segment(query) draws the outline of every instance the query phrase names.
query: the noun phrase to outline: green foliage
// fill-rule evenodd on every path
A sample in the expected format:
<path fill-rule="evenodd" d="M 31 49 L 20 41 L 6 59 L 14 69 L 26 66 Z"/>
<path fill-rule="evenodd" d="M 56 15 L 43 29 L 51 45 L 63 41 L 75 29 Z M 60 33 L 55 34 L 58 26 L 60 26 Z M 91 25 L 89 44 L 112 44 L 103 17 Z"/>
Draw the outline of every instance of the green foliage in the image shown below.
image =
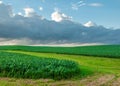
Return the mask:
<path fill-rule="evenodd" d="M 100 46 L 93 46 L 79 47 L 46 47 L 40 46 L 42 47 L 38 46 L 2 46 L 1 45 L 0 50 L 15 50 L 30 51 L 38 52 L 51 53 L 56 53 L 65 54 L 80 55 L 91 56 L 95 56 L 108 57 L 112 57 L 119 58 L 120 56 L 120 45 L 104 45 Z"/>
<path fill-rule="evenodd" d="M 42 57 L 40 58 L 33 56 L 22 54 L 13 53 L 5 52 L 0 52 L 0 76 L 8 77 L 25 78 L 31 78 L 35 79 L 40 78 L 44 78 L 61 79 L 65 79 L 73 77 L 80 73 L 80 69 L 78 64 L 73 61 L 65 60 L 60 60 L 53 58 L 44 58 Z"/>
<path fill-rule="evenodd" d="M 62 59 L 65 59 L 75 61 L 78 63 L 80 64 L 76 66 L 74 66 L 66 67 L 65 65 L 64 69 L 60 68 L 64 66 L 61 65 L 64 64 L 68 64 L 68 61 L 64 63 L 60 62 L 60 63 L 63 63 L 57 68 L 56 69 L 54 65 L 54 61 L 50 60 L 49 60 L 52 64 L 53 62 L 53 67 L 52 67 L 46 66 L 42 68 L 44 68 L 48 67 L 52 72 L 52 74 L 51 75 L 47 75 L 46 70 L 46 69 L 44 70 L 47 76 L 48 79 L 49 78 L 60 79 L 64 79 L 69 78 L 75 76 L 76 73 L 77 75 L 78 76 L 83 77 L 87 75 L 93 74 L 93 72 L 107 72 L 116 74 L 120 74 L 119 72 L 120 68 L 119 69 L 120 59 L 116 59 L 116 58 L 120 58 L 120 45 L 104 45 L 100 46 L 95 46 L 77 47 L 53 47 L 35 46 L 0 46 L 0 50 L 6 51 L 7 50 L 14 53 L 21 53 L 31 55 L 33 56 L 28 56 L 27 55 L 23 56 L 17 54 L 17 56 L 11 54 L 16 57 L 25 58 L 24 60 L 20 60 L 24 65 L 24 63 L 29 64 L 25 61 L 27 60 L 31 62 L 30 64 L 33 65 L 37 66 L 38 62 L 37 58 L 38 57 L 40 57 L 39 60 L 40 60 L 44 59 L 42 58 L 43 56 L 45 60 L 52 58 L 56 58 L 52 60 L 56 60 L 57 60 L 56 62 L 55 64 L 58 64 L 59 62 L 60 61 L 62 61 Z M 15 77 L 20 77 L 22 76 L 23 78 L 39 78 L 37 77 L 33 77 L 35 73 L 33 74 L 33 73 L 28 75 L 32 75 L 28 77 L 27 76 L 20 74 L 21 75 L 21 76 L 18 76 L 19 74 L 13 75 Z M 36 63 L 37 64 L 33 64 L 36 62 L 32 59 L 31 60 L 25 59 L 28 57 L 33 58 L 37 60 Z M 43 75 L 36 75 L 42 78 L 46 78 L 46 75 L 45 77 L 42 73 L 44 72 L 39 72 Z M 5 54 L 5 55 L 3 56 L 8 58 L 12 55 Z M 74 67 L 77 71 L 73 73 L 72 69 L 74 69 Z M 111 58 L 99 58 L 101 57 L 113 57 Z M 63 71 L 61 73 L 55 72 L 59 70 L 59 71 Z M 4 76 L 9 76 L 13 74 L 8 74 Z M 79 67 L 78 66 L 80 67 L 80 71 L 76 69 Z M 0 61 L 0 68 L 2 63 Z M 47 63 L 46 61 L 43 63 L 41 64 Z M 81 55 L 86 55 L 84 56 L 79 56 Z M 99 56 L 95 58 L 94 56 Z M 8 62 L 10 61 L 6 61 L 6 63 Z M 2 55 L 4 54 L 2 53 L 1 53 Z M 34 57 L 34 56 L 38 56 L 36 57 Z M 61 60 L 58 61 L 58 60 L 59 59 Z M 69 72 L 72 71 L 72 73 Z M 53 74 L 54 71 L 55 74 Z M 63 72 L 66 71 L 68 72 Z M 1 77 L 3 74 L 2 72 L 2 74 Z M 77 74 L 80 73 L 79 75 Z M 67 69 L 68 67 L 68 71 Z M 49 73 L 51 73 L 50 71 Z M 15 51 L 12 51 L 13 50 Z M 19 61 L 18 62 L 19 64 Z M 53 68 L 53 71 L 52 69 Z"/>

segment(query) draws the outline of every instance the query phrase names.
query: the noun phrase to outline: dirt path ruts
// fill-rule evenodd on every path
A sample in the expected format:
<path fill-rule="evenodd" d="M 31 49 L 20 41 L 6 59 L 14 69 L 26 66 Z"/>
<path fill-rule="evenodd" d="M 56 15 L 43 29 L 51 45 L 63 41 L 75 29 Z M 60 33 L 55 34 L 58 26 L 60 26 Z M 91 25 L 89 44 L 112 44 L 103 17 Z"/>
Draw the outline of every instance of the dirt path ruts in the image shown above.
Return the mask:
<path fill-rule="evenodd" d="M 99 78 L 85 85 L 86 86 L 100 86 L 104 84 L 109 82 L 110 81 L 116 77 L 113 75 L 105 75 L 103 76 L 102 76 Z"/>
<path fill-rule="evenodd" d="M 115 79 L 111 84 L 110 82 L 109 86 L 120 86 L 120 78 Z"/>

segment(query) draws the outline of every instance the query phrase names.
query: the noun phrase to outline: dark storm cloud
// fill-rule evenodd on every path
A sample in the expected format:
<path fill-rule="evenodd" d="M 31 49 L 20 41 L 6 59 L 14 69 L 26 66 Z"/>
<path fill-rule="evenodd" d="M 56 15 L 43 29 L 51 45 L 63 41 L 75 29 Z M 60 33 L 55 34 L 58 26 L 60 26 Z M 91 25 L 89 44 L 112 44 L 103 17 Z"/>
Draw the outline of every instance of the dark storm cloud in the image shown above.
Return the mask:
<path fill-rule="evenodd" d="M 17 42 L 19 38 L 20 40 L 24 39 L 28 39 L 33 41 L 30 41 L 26 40 L 26 41 L 31 43 L 29 44 L 33 44 L 38 43 L 36 44 L 43 43 L 48 43 L 52 42 L 61 43 L 65 42 L 68 43 L 103 43 L 116 44 L 120 43 L 119 36 L 120 38 L 120 31 L 119 29 L 115 30 L 111 29 L 108 29 L 102 26 L 100 26 L 86 27 L 78 23 L 73 22 L 69 20 L 64 20 L 60 22 L 51 21 L 46 19 L 45 19 L 39 15 L 34 12 L 34 10 L 32 10 L 32 11 L 28 9 L 27 15 L 28 15 L 27 17 L 23 15 L 18 15 L 17 13 L 15 16 L 13 12 L 12 14 L 12 10 L 11 6 L 7 5 L 3 4 L 0 4 L 0 38 L 5 39 L 14 40 L 15 38 L 15 41 L 11 41 L 14 43 L 17 39 Z M 5 42 L 1 40 L 0 39 L 0 43 L 2 41 L 2 43 Z M 18 43 L 22 43 L 21 44 L 23 43 L 21 42 Z M 25 43 L 24 41 L 23 44 Z"/>

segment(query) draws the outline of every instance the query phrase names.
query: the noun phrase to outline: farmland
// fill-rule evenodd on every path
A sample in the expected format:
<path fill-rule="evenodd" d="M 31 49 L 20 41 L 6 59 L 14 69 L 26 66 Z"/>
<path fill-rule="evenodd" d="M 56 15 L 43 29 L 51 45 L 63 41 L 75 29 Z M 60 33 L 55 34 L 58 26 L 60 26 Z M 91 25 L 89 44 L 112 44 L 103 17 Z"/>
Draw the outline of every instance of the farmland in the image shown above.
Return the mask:
<path fill-rule="evenodd" d="M 19 84 L 23 86 L 35 86 L 33 85 L 40 86 L 72 86 L 102 86 L 100 85 L 109 86 L 119 86 L 120 80 L 120 46 L 118 45 L 105 45 L 103 46 L 96 46 L 76 47 L 52 47 L 24 46 L 1 46 L 0 49 L 0 72 L 1 72 L 0 76 L 1 76 L 0 80 L 0 84 L 4 84 L 2 86 L 10 85 L 11 86 L 15 86 Z M 19 72 L 15 71 L 19 69 Z M 31 85 L 30 83 L 26 82 L 31 82 Z M 24 74 L 23 72 L 24 69 Z"/>
<path fill-rule="evenodd" d="M 107 57 L 111 57 L 115 58 L 115 57 L 117 58 L 118 57 L 119 59 L 120 55 L 120 45 L 104 45 L 100 46 L 101 45 L 97 46 L 91 46 L 75 47 L 51 47 L 47 46 L 49 47 L 41 46 L 2 46 L 1 45 L 0 50 L 15 50 L 28 51 L 37 52 L 50 53 L 65 54 L 77 55 L 92 56 Z"/>

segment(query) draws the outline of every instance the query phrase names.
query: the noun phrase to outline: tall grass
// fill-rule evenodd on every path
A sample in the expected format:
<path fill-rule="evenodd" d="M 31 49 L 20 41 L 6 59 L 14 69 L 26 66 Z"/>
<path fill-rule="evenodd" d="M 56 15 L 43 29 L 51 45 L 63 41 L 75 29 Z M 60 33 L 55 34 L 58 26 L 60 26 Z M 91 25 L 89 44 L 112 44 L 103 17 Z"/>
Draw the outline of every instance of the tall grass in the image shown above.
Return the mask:
<path fill-rule="evenodd" d="M 73 62 L 74 61 L 64 60 L 60 60 L 52 58 L 42 58 L 42 57 L 40 58 L 33 56 L 22 54 L 13 53 L 5 52 L 0 52 L 0 76 L 8 77 L 25 78 L 30 78 L 34 79 L 41 78 L 45 78 L 60 79 L 64 79 L 71 78 L 79 74 L 80 73 L 80 69 L 77 63 Z"/>

